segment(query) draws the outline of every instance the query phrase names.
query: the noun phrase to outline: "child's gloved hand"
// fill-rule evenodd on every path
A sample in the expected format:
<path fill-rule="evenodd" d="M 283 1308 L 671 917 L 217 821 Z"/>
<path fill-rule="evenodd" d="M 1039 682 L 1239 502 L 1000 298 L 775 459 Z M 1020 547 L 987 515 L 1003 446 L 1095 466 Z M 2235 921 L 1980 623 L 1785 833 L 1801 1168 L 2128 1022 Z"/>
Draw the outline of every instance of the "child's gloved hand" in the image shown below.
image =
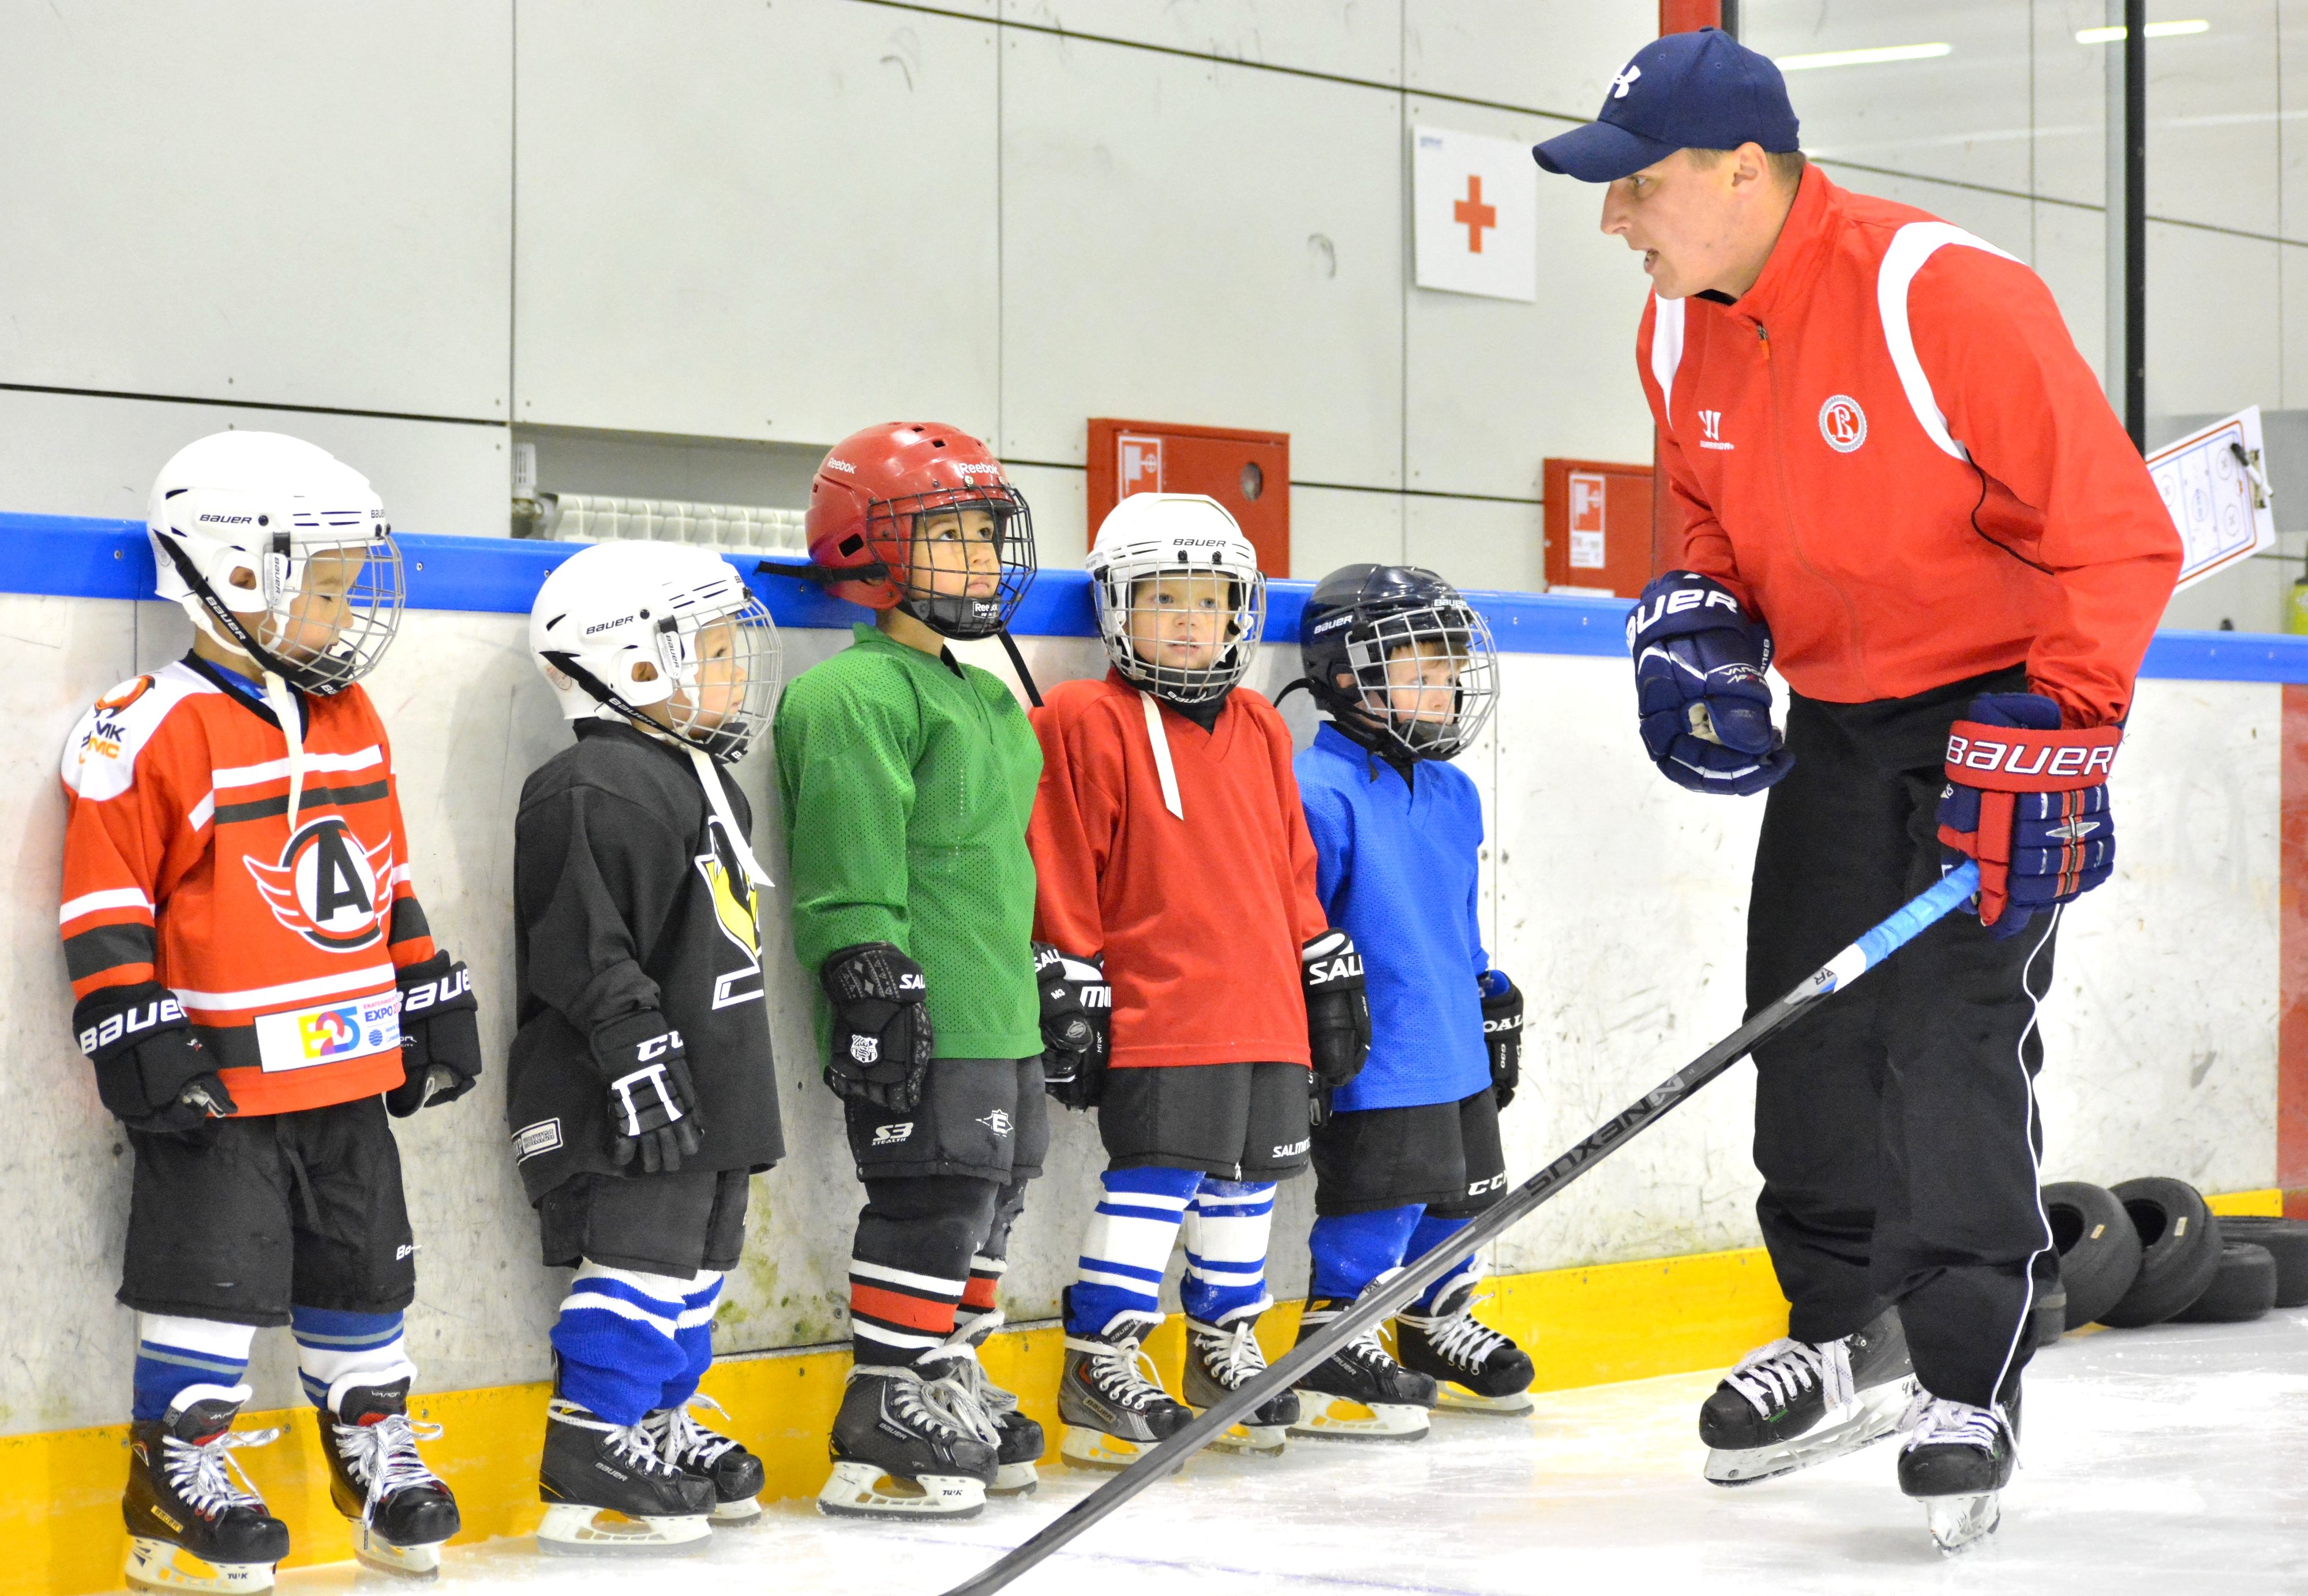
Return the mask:
<path fill-rule="evenodd" d="M 702 1129 L 693 1083 L 686 1067 L 685 1046 L 680 1032 L 667 1024 L 660 1013 L 648 1009 L 608 1024 L 594 1034 L 591 1049 L 607 1078 L 606 1109 L 612 1161 L 621 1169 L 640 1158 L 645 1173 L 675 1172 L 701 1149 Z"/>
<path fill-rule="evenodd" d="M 1302 968 L 1314 1083 L 1319 1093 L 1334 1091 L 1350 1083 L 1362 1068 L 1371 1047 L 1372 1032 L 1363 960 L 1348 932 L 1332 927 L 1305 944 L 1302 950 Z"/>
<path fill-rule="evenodd" d="M 1088 1109 L 1100 1100 L 1109 1053 L 1112 993 L 1098 959 L 1082 960 L 1065 953 L 1050 944 L 1033 944 L 1040 1010 L 1045 1087 L 1052 1097 L 1069 1109 Z"/>
<path fill-rule="evenodd" d="M 833 1012 L 831 1056 L 824 1077 L 829 1087 L 844 1099 L 862 1099 L 885 1109 L 905 1113 L 917 1107 L 933 1053 L 934 1037 L 926 1004 L 926 980 L 919 965 L 891 944 L 874 943 L 841 949 L 826 958 L 819 977 Z"/>
<path fill-rule="evenodd" d="M 1485 1038 L 1495 1103 L 1503 1110 L 1512 1100 L 1520 1082 L 1524 1014 L 1524 996 L 1507 976 L 1494 968 L 1478 978 Z"/>

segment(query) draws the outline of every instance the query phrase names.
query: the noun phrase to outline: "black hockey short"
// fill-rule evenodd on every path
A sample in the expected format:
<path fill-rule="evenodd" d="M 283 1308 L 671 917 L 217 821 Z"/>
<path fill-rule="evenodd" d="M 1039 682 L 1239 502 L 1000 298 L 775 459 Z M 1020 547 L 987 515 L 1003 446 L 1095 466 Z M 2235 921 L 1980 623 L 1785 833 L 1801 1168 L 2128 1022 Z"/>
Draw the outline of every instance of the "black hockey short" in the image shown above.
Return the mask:
<path fill-rule="evenodd" d="M 1048 1128 L 1041 1057 L 1038 1055 L 1022 1060 L 935 1058 L 926 1073 L 921 1102 L 903 1114 L 857 1099 L 844 1100 L 847 1129 L 858 1178 L 869 1181 L 908 1177 L 956 1175 L 987 1180 L 1000 1186 L 1040 1176 L 1047 1146 Z"/>
<path fill-rule="evenodd" d="M 1443 1216 L 1471 1217 L 1490 1206 L 1504 1194 L 1507 1184 L 1495 1099 L 1488 1086 L 1456 1102 L 1335 1113 L 1313 1134 L 1313 1159 L 1317 1176 L 1316 1211 L 1319 1215 L 1340 1215 L 1418 1204 Z"/>
<path fill-rule="evenodd" d="M 1101 1136 L 1112 1168 L 1159 1167 L 1200 1170 L 1228 1180 L 1276 1181 L 1295 1175 L 1307 1165 L 1311 1072 L 1303 1065 L 1277 1062 L 1234 1062 L 1222 1064 L 1108 1069 L 1098 1109 Z"/>
<path fill-rule="evenodd" d="M 741 1258 L 749 1193 L 749 1170 L 685 1171 L 633 1176 L 581 1174 L 552 1190 L 538 1204 L 545 1264 L 571 1268 L 586 1260 L 607 1266 L 684 1278 L 703 1270 L 730 1271 Z"/>
<path fill-rule="evenodd" d="M 288 1324 L 292 1306 L 378 1315 L 405 1309 L 415 1295 L 415 1245 L 405 1204 L 397 1145 L 381 1098 L 372 1097 L 324 1108 L 213 1122 L 190 1136 L 125 1132 L 135 1156 L 120 1302 L 140 1311 L 265 1327 Z"/>

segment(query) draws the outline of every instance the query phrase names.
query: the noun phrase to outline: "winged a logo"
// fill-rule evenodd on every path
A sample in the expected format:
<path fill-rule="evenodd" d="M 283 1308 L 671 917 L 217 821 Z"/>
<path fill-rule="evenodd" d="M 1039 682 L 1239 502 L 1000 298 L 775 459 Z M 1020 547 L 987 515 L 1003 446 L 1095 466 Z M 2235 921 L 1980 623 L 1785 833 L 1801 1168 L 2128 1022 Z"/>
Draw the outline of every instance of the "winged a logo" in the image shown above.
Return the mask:
<path fill-rule="evenodd" d="M 334 953 L 350 953 L 377 943 L 384 936 L 393 864 L 391 838 L 371 849 L 363 844 L 340 815 L 327 815 L 309 822 L 292 834 L 275 864 L 266 865 L 253 858 L 243 858 L 258 891 L 278 922 L 323 950 Z"/>

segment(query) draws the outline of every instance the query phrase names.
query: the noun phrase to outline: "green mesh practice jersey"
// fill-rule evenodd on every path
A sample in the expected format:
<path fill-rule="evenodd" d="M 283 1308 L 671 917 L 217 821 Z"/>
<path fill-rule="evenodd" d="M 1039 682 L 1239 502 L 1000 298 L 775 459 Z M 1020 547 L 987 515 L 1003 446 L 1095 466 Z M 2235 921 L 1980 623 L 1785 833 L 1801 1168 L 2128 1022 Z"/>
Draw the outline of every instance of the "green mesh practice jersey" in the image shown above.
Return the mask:
<path fill-rule="evenodd" d="M 791 879 L 795 952 L 813 980 L 828 954 L 862 943 L 890 942 L 923 968 L 937 1057 L 1021 1059 L 1042 1051 L 1030 945 L 1036 878 L 1025 836 L 1042 764 L 1038 743 L 1024 714 L 1002 682 L 983 669 L 925 654 L 858 625 L 854 645 L 798 676 L 782 694 L 773 731 Z M 821 1050 L 830 1033 L 822 994 L 816 1008 Z"/>

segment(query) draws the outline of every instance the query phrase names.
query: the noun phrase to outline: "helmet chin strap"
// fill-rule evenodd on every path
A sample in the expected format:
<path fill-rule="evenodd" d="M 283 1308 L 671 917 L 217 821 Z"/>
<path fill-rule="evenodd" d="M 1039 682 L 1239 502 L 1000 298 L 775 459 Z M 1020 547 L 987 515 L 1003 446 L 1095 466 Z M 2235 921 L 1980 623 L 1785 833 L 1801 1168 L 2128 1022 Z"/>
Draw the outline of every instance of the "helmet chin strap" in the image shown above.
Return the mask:
<path fill-rule="evenodd" d="M 206 606 L 192 614 L 196 629 L 220 647 L 240 655 L 257 667 L 266 704 L 275 718 L 286 741 L 288 784 L 287 822 L 292 835 L 298 824 L 306 771 L 302 719 L 295 692 L 287 681 L 248 645 L 254 643 L 244 629 L 239 639 L 224 635 Z"/>
<path fill-rule="evenodd" d="M 712 757 L 693 745 L 685 745 L 711 810 L 733 846 L 750 886 L 758 888 L 774 885 L 769 875 L 761 867 L 744 831 L 737 824 L 728 804 L 719 767 Z"/>

